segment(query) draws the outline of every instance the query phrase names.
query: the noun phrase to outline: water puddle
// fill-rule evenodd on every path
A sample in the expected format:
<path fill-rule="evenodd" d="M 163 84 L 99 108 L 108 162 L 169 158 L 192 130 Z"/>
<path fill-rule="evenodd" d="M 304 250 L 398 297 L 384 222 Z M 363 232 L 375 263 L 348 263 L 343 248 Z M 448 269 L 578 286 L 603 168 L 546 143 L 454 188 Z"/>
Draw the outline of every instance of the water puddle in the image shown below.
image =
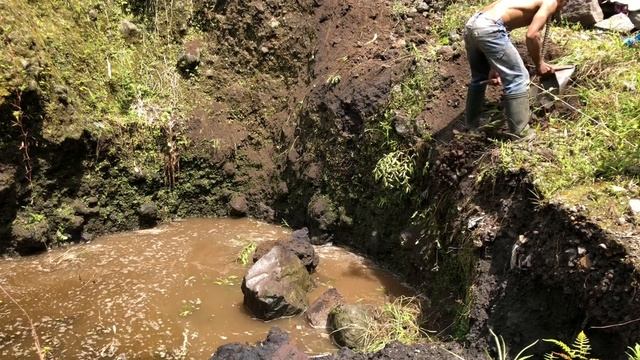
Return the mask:
<path fill-rule="evenodd" d="M 240 283 L 247 268 L 235 261 L 242 248 L 248 243 L 279 239 L 289 233 L 287 229 L 250 220 L 218 219 L 192 219 L 162 226 L 154 229 L 107 236 L 88 244 L 55 250 L 39 256 L 0 261 L 0 283 L 28 313 L 34 323 L 42 346 L 52 359 L 136 358 L 182 358 L 205 359 L 220 345 L 231 342 L 255 342 L 263 339 L 271 326 L 276 325 L 288 331 L 299 345 L 311 354 L 335 350 L 324 330 L 311 329 L 300 316 L 266 323 L 254 319 L 243 309 Z M 377 268 L 366 260 L 343 249 L 329 246 L 317 248 L 322 260 L 314 277 L 318 287 L 308 296 L 311 302 L 329 287 L 336 287 L 349 302 L 381 303 L 392 297 L 409 294 L 409 290 L 390 274 Z M 0 292 L 0 359 L 36 358 L 29 320 L 25 315 L 5 294 Z"/>

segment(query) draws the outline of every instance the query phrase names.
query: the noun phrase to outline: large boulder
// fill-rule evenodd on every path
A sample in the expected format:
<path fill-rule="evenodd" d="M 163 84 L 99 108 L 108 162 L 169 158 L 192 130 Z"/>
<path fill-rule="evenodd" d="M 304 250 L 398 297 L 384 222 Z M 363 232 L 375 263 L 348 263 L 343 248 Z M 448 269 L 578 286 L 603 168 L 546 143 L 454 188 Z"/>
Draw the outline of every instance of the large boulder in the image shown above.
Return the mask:
<path fill-rule="evenodd" d="M 296 347 L 290 340 L 288 334 L 278 328 L 272 328 L 267 336 L 266 340 L 253 346 L 238 343 L 228 344 L 219 347 L 213 355 L 210 360 L 307 360 L 308 356 L 301 350 Z"/>
<path fill-rule="evenodd" d="M 334 342 L 340 346 L 344 346 L 353 349 L 363 349 L 366 345 L 367 331 L 375 320 L 373 315 L 372 310 L 369 306 L 359 304 L 357 305 L 345 305 L 334 308 L 330 313 L 328 323 Z"/>
<path fill-rule="evenodd" d="M 328 319 L 329 315 L 333 309 L 344 304 L 344 297 L 334 288 L 330 288 L 323 293 L 314 303 L 310 305 L 309 309 L 306 311 L 305 316 L 309 324 L 314 328 L 328 328 Z"/>
<path fill-rule="evenodd" d="M 291 251 L 281 246 L 275 246 L 249 269 L 242 283 L 242 291 L 244 295 L 244 304 L 251 313 L 258 318 L 265 320 L 270 320 L 282 317 L 295 315 L 304 311 L 308 306 L 306 295 L 313 285 L 309 274 L 299 258 Z"/>
<path fill-rule="evenodd" d="M 590 27 L 603 20 L 604 16 L 598 0 L 567 0 L 567 1 L 561 12 L 563 18 L 571 22 L 579 23 L 585 27 Z"/>
<path fill-rule="evenodd" d="M 319 257 L 316 253 L 314 248 L 308 240 L 308 235 L 305 242 L 304 237 L 297 236 L 289 239 L 274 241 L 268 241 L 260 243 L 257 247 L 254 253 L 253 258 L 254 263 L 256 262 L 276 246 L 280 246 L 294 253 L 298 257 L 309 273 L 314 272 L 319 263 Z"/>

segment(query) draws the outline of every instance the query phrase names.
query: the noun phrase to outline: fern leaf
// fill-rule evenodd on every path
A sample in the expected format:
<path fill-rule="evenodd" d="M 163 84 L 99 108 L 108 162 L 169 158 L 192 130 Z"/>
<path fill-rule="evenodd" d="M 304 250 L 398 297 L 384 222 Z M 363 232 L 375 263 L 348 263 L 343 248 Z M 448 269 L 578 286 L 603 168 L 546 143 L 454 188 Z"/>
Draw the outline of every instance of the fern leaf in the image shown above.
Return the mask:
<path fill-rule="evenodd" d="M 591 348 L 588 337 L 586 335 L 582 330 L 577 336 L 574 342 L 573 347 L 573 352 L 572 357 L 583 360 L 588 360 L 588 358 Z"/>
<path fill-rule="evenodd" d="M 555 339 L 543 339 L 543 341 L 551 343 L 559 347 L 568 355 L 570 359 L 575 357 L 574 351 L 572 350 L 570 346 L 569 346 L 563 342 Z"/>

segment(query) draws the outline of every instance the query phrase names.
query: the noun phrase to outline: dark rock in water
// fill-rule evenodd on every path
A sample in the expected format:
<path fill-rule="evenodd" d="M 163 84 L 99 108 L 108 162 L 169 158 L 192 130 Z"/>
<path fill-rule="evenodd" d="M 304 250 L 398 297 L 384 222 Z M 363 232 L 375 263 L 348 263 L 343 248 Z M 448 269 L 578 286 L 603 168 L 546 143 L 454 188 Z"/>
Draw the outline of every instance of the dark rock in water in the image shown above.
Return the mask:
<path fill-rule="evenodd" d="M 301 350 L 291 343 L 288 334 L 278 328 L 272 328 L 267 336 L 266 340 L 253 346 L 237 343 L 224 345 L 218 348 L 210 360 L 307 360 L 309 357 Z"/>
<path fill-rule="evenodd" d="M 336 344 L 354 349 L 361 349 L 366 345 L 364 341 L 365 337 L 365 331 L 370 327 L 372 322 L 375 321 L 370 308 L 364 305 L 343 305 L 332 310 L 329 316 L 328 324 L 331 331 L 331 335 Z"/>
<path fill-rule="evenodd" d="M 331 311 L 335 308 L 344 304 L 344 297 L 334 288 L 330 288 L 323 293 L 313 304 L 311 304 L 305 315 L 307 320 L 312 327 L 317 328 L 327 328 L 328 324 L 328 318 Z"/>
<path fill-rule="evenodd" d="M 141 205 L 138 211 L 140 225 L 143 227 L 150 227 L 155 226 L 158 222 L 160 218 L 158 208 L 155 202 L 150 201 Z"/>
<path fill-rule="evenodd" d="M 244 195 L 238 195 L 233 195 L 229 203 L 230 215 L 237 217 L 243 217 L 247 215 L 248 211 L 248 203 Z"/>
<path fill-rule="evenodd" d="M 253 261 L 256 262 L 271 250 L 274 246 L 280 246 L 294 253 L 301 261 L 309 273 L 314 272 L 319 263 L 319 256 L 315 253 L 315 249 L 308 240 L 308 234 L 306 238 L 300 233 L 295 236 L 300 240 L 295 238 L 284 240 L 262 242 L 257 247 L 253 255 Z"/>
<path fill-rule="evenodd" d="M 49 225 L 46 220 L 36 222 L 32 223 L 14 222 L 11 229 L 11 233 L 16 251 L 22 255 L 28 255 L 44 251 L 47 249 L 46 244 L 46 238 Z"/>
<path fill-rule="evenodd" d="M 312 286 L 311 278 L 302 263 L 294 253 L 280 246 L 275 246 L 252 266 L 243 280 L 242 289 L 244 296 L 244 304 L 255 317 L 265 320 L 271 320 L 281 317 L 290 316 L 300 313 L 306 309 L 308 305 L 306 295 Z"/>
<path fill-rule="evenodd" d="M 297 230 L 294 230 L 291 235 L 291 239 L 297 241 L 310 242 L 309 233 L 309 229 L 305 227 Z"/>

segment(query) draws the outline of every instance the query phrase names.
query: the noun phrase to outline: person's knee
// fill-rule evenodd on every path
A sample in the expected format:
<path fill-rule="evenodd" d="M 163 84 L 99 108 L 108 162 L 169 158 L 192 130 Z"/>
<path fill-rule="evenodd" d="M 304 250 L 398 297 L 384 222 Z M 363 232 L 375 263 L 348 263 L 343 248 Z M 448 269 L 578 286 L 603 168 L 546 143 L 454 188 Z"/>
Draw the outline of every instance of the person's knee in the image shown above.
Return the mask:
<path fill-rule="evenodd" d="M 509 95 L 520 94 L 529 90 L 530 79 L 528 74 L 520 76 L 507 83 L 503 81 L 504 87 L 503 85 L 503 90 L 505 95 Z"/>

